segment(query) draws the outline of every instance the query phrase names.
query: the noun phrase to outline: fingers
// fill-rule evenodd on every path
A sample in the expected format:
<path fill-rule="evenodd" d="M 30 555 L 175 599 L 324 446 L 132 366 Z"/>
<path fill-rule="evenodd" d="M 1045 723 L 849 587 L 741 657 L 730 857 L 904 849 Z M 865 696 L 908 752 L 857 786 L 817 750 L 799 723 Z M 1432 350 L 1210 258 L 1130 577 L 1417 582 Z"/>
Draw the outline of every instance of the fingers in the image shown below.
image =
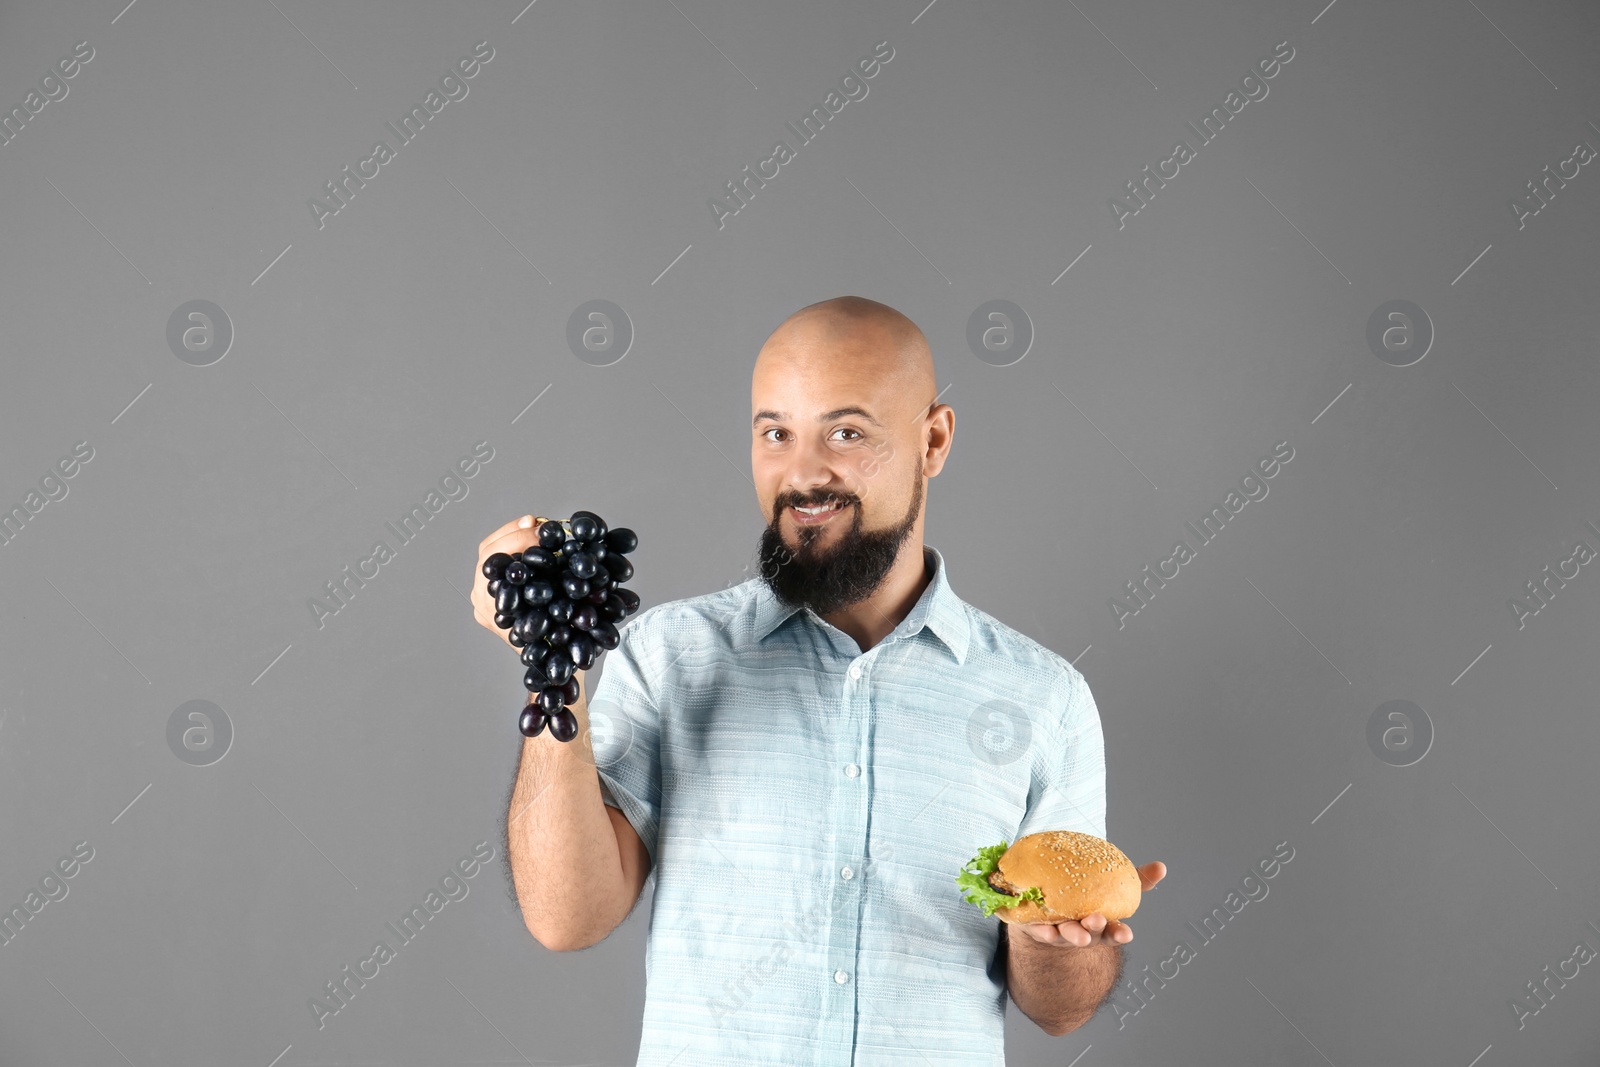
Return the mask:
<path fill-rule="evenodd" d="M 512 530 L 517 528 L 521 518 L 504 524 L 488 535 L 480 541 L 480 551 L 490 543 Z"/>
<path fill-rule="evenodd" d="M 537 528 L 543 520 L 533 515 L 526 515 L 504 525 L 482 541 L 479 547 L 479 567 L 491 555 L 497 552 L 515 553 L 538 544 Z"/>
<path fill-rule="evenodd" d="M 1024 924 L 1023 928 L 1026 933 L 1040 943 L 1072 946 L 1082 948 L 1098 942 L 1125 944 L 1133 940 L 1133 932 L 1127 924 L 1116 920 L 1110 920 L 1098 913 L 1094 913 L 1079 920 L 1069 920 L 1058 924 L 1046 923 Z"/>
<path fill-rule="evenodd" d="M 1038 942 L 1046 944 L 1060 944 L 1066 940 L 1059 931 L 1056 924 L 1044 923 L 1029 923 L 1020 925 L 1024 934 Z"/>
<path fill-rule="evenodd" d="M 1119 944 L 1126 943 L 1132 940 L 1133 934 L 1131 928 L 1127 924 L 1117 920 L 1108 919 L 1100 913 L 1093 913 L 1076 923 L 1091 936 L 1103 940 L 1113 941 Z"/>
<path fill-rule="evenodd" d="M 515 553 L 538 544 L 538 535 L 534 530 L 528 529 L 514 528 L 496 540 L 489 542 L 481 551 L 480 563 L 496 552 Z"/>
<path fill-rule="evenodd" d="M 1047 928 L 1053 935 L 1051 943 L 1063 944 L 1075 947 L 1086 947 L 1095 941 L 1095 933 L 1086 929 L 1087 916 L 1085 920 L 1064 922 Z"/>
<path fill-rule="evenodd" d="M 1078 921 L 1068 921 L 1059 924 L 1049 923 L 1035 923 L 1023 924 L 1023 931 L 1037 942 L 1053 945 L 1070 945 L 1076 947 L 1085 947 L 1094 940 L 1093 935 L 1085 931 Z"/>
<path fill-rule="evenodd" d="M 480 554 L 484 556 L 489 554 L 482 550 L 492 542 L 517 529 L 531 529 L 534 525 L 537 517 L 530 514 L 522 516 L 505 524 L 483 539 L 480 543 Z"/>
<path fill-rule="evenodd" d="M 486 587 L 486 580 L 482 576 L 482 564 L 490 556 L 498 552 L 513 554 L 538 544 L 537 519 L 525 515 L 522 520 L 508 525 L 491 537 L 480 544 L 480 553 L 478 561 L 478 572 L 475 583 Z M 526 528 L 518 524 L 525 520 L 530 522 Z"/>

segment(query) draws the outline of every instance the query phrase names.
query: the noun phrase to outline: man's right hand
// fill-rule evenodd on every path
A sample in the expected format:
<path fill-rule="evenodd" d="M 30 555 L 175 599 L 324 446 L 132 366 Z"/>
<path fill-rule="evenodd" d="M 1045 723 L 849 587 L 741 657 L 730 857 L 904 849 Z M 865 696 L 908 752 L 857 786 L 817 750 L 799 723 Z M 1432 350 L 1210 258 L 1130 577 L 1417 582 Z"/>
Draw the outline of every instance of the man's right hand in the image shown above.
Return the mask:
<path fill-rule="evenodd" d="M 538 544 L 538 528 L 545 519 L 531 515 L 525 515 L 507 523 L 487 536 L 480 544 L 478 561 L 474 574 L 471 597 L 474 619 L 511 648 L 509 629 L 503 630 L 494 624 L 495 598 L 489 595 L 487 588 L 488 581 L 483 572 L 483 562 L 496 552 L 515 553 Z M 579 718 L 580 730 L 586 730 L 587 723 L 583 713 L 586 707 L 587 688 L 584 684 L 584 671 L 578 668 L 572 676 L 579 680 L 580 696 L 576 704 L 568 706 Z M 536 694 L 529 693 L 530 704 Z"/>
<path fill-rule="evenodd" d="M 474 574 L 471 597 L 474 619 L 510 646 L 508 630 L 502 630 L 494 623 L 495 599 L 487 590 L 488 581 L 483 572 L 483 565 L 489 556 L 501 551 L 511 555 L 538 544 L 538 530 L 541 520 L 534 515 L 525 515 L 503 525 L 480 542 L 478 559 Z"/>

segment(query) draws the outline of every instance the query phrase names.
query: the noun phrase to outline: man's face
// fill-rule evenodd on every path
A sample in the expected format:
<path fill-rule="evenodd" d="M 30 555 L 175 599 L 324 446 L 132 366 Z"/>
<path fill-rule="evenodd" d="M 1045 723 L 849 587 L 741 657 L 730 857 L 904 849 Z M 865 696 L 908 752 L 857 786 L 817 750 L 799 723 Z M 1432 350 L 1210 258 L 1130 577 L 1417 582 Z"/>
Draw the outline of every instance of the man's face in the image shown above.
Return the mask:
<path fill-rule="evenodd" d="M 827 349 L 769 345 L 775 358 L 759 361 L 753 384 L 752 468 L 767 525 L 758 544 L 762 579 L 780 599 L 825 615 L 866 598 L 880 586 L 920 519 L 924 483 L 920 445 L 922 421 L 917 412 L 907 417 L 905 398 L 895 396 L 894 383 L 874 374 L 870 346 L 884 341 L 865 330 L 862 335 L 832 342 Z M 810 516 L 798 508 L 829 509 Z"/>

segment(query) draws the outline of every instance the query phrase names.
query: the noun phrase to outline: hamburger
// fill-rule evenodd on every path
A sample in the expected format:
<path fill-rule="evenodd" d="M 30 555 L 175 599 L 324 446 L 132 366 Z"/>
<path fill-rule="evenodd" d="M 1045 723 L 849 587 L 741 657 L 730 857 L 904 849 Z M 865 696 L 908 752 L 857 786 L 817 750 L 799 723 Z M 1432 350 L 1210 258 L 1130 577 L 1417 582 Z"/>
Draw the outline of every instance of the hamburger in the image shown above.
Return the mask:
<path fill-rule="evenodd" d="M 1098 913 L 1109 919 L 1123 919 L 1135 913 L 1141 897 L 1141 882 L 1136 868 L 1118 848 L 1102 838 L 1072 831 L 1047 831 L 1024 836 L 1008 847 L 1007 842 L 981 849 L 956 878 L 965 899 L 981 908 L 986 917 L 996 915 L 1005 923 L 1060 923 Z"/>

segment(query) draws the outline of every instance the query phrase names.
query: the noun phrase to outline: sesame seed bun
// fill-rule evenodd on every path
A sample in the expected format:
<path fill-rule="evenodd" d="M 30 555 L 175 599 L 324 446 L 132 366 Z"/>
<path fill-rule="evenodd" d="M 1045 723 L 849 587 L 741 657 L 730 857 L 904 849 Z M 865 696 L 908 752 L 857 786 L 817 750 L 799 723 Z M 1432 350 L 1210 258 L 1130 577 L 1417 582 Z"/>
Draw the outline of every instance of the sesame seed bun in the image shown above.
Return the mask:
<path fill-rule="evenodd" d="M 1044 905 L 1028 900 L 1016 906 L 998 909 L 993 913 L 1006 923 L 1055 923 L 1080 919 L 1097 912 L 1109 919 L 1122 919 L 1135 914 L 1141 897 L 1141 882 L 1135 866 L 1118 848 L 1102 838 L 1071 831 L 1049 831 L 1026 835 L 1012 844 L 997 861 L 997 880 L 1002 880 L 1018 891 L 1037 885 L 1042 892 Z"/>

